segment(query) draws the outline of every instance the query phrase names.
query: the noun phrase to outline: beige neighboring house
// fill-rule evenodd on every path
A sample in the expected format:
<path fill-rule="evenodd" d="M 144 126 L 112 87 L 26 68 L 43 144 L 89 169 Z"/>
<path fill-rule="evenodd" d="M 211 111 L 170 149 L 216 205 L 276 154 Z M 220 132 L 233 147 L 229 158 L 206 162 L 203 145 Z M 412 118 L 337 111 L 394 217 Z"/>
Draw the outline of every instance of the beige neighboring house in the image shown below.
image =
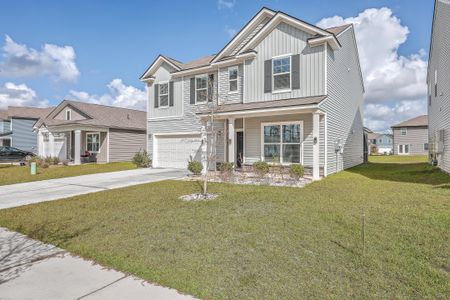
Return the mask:
<path fill-rule="evenodd" d="M 392 126 L 393 134 L 394 155 L 428 155 L 428 115 L 423 115 L 405 121 L 398 124 Z"/>
<path fill-rule="evenodd" d="M 45 117 L 40 119 L 34 126 L 34 130 L 38 132 L 38 154 L 45 157 L 49 156 L 58 157 L 62 160 L 69 160 L 76 164 L 87 162 L 94 162 L 103 163 L 107 162 L 130 161 L 135 153 L 146 149 L 146 112 L 137 110 L 94 104 L 68 100 L 64 100 Z"/>

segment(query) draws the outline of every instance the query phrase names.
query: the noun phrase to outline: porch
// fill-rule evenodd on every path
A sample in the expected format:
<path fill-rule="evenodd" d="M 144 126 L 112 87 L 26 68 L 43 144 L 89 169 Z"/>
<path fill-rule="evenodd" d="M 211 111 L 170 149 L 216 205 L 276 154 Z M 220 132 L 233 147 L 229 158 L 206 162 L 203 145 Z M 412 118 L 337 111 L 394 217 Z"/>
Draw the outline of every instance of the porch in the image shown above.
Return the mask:
<path fill-rule="evenodd" d="M 61 160 L 68 160 L 77 165 L 90 162 L 101 163 L 105 163 L 109 161 L 108 150 L 108 129 L 100 128 L 85 128 L 81 129 L 77 128 L 66 128 L 51 127 L 49 128 L 41 128 L 38 132 L 38 149 L 39 156 L 48 157 L 48 156 L 57 157 Z"/>
<path fill-rule="evenodd" d="M 292 108 L 288 110 L 259 111 L 251 112 L 240 111 L 228 112 L 218 112 L 214 114 L 215 142 L 216 148 L 212 150 L 204 145 L 202 159 L 205 166 L 209 151 L 216 151 L 215 158 L 216 162 L 232 162 L 236 168 L 246 171 L 256 161 L 265 161 L 275 166 L 280 164 L 286 166 L 295 163 L 302 164 L 305 168 L 305 173 L 314 180 L 318 180 L 326 175 L 327 150 L 326 114 L 318 109 Z M 212 133 L 208 129 L 207 125 L 212 116 L 203 115 L 202 133 L 211 140 Z"/>

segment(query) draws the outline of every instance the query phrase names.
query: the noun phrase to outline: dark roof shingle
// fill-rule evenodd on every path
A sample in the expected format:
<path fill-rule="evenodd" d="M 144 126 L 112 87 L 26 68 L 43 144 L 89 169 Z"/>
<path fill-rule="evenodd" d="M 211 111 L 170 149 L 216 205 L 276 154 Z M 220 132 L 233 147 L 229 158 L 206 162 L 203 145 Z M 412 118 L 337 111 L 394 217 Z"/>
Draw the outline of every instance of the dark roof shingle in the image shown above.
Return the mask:
<path fill-rule="evenodd" d="M 428 126 L 428 117 L 427 115 L 423 115 L 405 121 L 392 126 L 392 128 L 403 127 L 417 127 Z"/>

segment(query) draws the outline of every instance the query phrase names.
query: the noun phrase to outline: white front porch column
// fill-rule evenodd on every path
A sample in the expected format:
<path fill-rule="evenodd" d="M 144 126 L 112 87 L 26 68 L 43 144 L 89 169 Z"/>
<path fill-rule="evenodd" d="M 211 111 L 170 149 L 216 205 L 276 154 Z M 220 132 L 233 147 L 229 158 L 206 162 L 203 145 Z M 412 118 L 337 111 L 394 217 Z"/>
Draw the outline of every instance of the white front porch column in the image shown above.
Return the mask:
<path fill-rule="evenodd" d="M 75 130 L 74 133 L 74 164 L 76 165 L 80 165 L 81 163 L 81 130 Z"/>
<path fill-rule="evenodd" d="M 313 180 L 319 180 L 320 178 L 320 169 L 319 165 L 320 155 L 320 142 L 319 144 L 320 139 L 319 136 L 320 132 L 319 128 L 320 124 L 320 114 L 318 113 L 313 113 L 313 127 L 312 131 L 313 139 L 313 171 L 312 169 Z"/>
<path fill-rule="evenodd" d="M 202 172 L 202 174 L 206 174 L 208 167 L 208 155 L 207 151 L 208 147 L 207 129 L 206 130 L 207 122 L 206 120 L 202 120 L 201 133 L 201 142 L 202 140 L 201 149 L 201 162 L 203 167 Z"/>
<path fill-rule="evenodd" d="M 228 121 L 228 162 L 234 163 L 233 164 L 235 168 L 236 166 L 236 161 L 235 163 L 236 158 L 235 151 L 235 119 L 233 118 L 229 118 Z"/>
<path fill-rule="evenodd" d="M 44 138 L 43 134 L 41 130 L 39 130 L 38 133 L 38 149 L 37 154 L 40 156 L 45 156 L 44 149 Z"/>
<path fill-rule="evenodd" d="M 48 156 L 52 157 L 56 156 L 53 154 L 55 153 L 54 140 L 54 136 L 52 132 L 47 133 L 49 134 L 49 151 Z"/>

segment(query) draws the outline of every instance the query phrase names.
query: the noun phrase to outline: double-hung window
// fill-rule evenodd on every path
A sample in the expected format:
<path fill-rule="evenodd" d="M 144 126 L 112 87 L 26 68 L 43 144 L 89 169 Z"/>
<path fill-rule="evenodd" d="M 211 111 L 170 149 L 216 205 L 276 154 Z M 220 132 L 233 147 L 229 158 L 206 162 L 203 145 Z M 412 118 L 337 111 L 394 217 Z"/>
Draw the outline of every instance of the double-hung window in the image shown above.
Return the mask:
<path fill-rule="evenodd" d="M 401 133 L 402 136 L 406 136 L 407 134 L 407 128 L 402 128 L 400 129 Z"/>
<path fill-rule="evenodd" d="M 288 57 L 274 58 L 272 61 L 273 87 L 273 91 L 278 91 L 287 90 L 291 89 L 291 56 L 286 56 Z"/>
<path fill-rule="evenodd" d="M 288 122 L 290 123 L 270 124 L 262 124 L 262 143 L 263 141 L 262 149 L 264 161 L 277 163 L 278 162 L 285 164 L 296 163 L 301 163 L 301 122 Z"/>
<path fill-rule="evenodd" d="M 162 83 L 160 84 L 159 85 L 159 107 L 168 107 L 169 105 L 169 84 L 167 83 Z"/>
<path fill-rule="evenodd" d="M 195 89 L 196 103 L 203 103 L 207 102 L 208 92 L 208 77 L 207 75 L 203 75 L 195 78 Z"/>
<path fill-rule="evenodd" d="M 237 92 L 238 90 L 238 67 L 231 67 L 228 69 L 229 81 L 229 92 L 232 93 Z"/>
<path fill-rule="evenodd" d="M 90 152 L 96 153 L 99 152 L 100 146 L 100 133 L 87 133 L 86 136 L 86 150 Z"/>
<path fill-rule="evenodd" d="M 69 109 L 70 110 L 66 110 L 66 120 L 71 120 L 71 110 Z"/>

